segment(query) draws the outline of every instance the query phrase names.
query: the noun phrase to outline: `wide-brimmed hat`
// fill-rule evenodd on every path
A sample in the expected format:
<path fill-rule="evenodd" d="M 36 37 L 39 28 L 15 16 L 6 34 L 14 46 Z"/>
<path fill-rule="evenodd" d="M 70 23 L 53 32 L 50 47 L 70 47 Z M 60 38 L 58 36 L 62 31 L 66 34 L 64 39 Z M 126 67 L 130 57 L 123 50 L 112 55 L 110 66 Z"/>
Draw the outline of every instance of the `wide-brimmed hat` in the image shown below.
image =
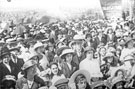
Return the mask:
<path fill-rule="evenodd" d="M 73 45 L 76 44 L 82 44 L 82 41 L 78 40 L 73 40 L 69 43 L 69 47 L 72 48 Z"/>
<path fill-rule="evenodd" d="M 54 86 L 58 88 L 62 86 L 65 86 L 66 85 L 67 87 L 69 80 L 65 78 L 58 80 L 54 83 Z"/>
<path fill-rule="evenodd" d="M 7 81 L 7 80 L 16 82 L 16 80 L 15 76 L 11 75 L 6 75 L 2 80 L 2 82 Z"/>
<path fill-rule="evenodd" d="M 25 70 L 37 64 L 37 62 L 33 60 L 29 60 L 25 62 L 21 69 L 24 71 Z"/>
<path fill-rule="evenodd" d="M 124 61 L 127 61 L 134 60 L 135 58 L 134 56 L 130 54 L 131 55 L 128 55 L 124 57 Z"/>
<path fill-rule="evenodd" d="M 95 49 L 93 47 L 87 46 L 84 50 L 85 53 L 89 51 L 91 51 L 95 52 Z"/>
<path fill-rule="evenodd" d="M 44 47 L 44 46 L 41 42 L 37 42 L 34 46 L 34 50 L 35 50 L 40 47 Z"/>
<path fill-rule="evenodd" d="M 111 57 L 115 57 L 114 54 L 109 52 L 110 53 L 107 53 L 105 57 L 102 59 L 105 61 L 107 61 L 107 58 Z"/>
<path fill-rule="evenodd" d="M 64 45 L 64 46 L 61 47 L 56 50 L 56 54 L 59 56 L 60 56 L 63 50 L 66 49 L 71 49 L 69 47 Z"/>
<path fill-rule="evenodd" d="M 85 39 L 85 35 L 76 35 L 72 38 L 75 40 L 84 40 Z"/>
<path fill-rule="evenodd" d="M 106 88 L 104 89 L 108 88 L 107 89 L 109 88 L 110 89 L 111 85 L 112 84 L 107 84 L 107 83 L 103 81 L 99 81 L 94 83 L 91 85 L 91 88 L 93 89 L 97 89 L 99 87 L 105 87 L 102 89 Z"/>
<path fill-rule="evenodd" d="M 5 89 L 6 86 L 6 88 L 13 87 L 16 85 L 16 80 L 15 76 L 10 75 L 6 75 L 3 79 L 1 85 L 2 89 Z"/>
<path fill-rule="evenodd" d="M 116 89 L 116 84 L 120 83 L 121 81 L 123 83 L 123 87 L 126 83 L 126 81 L 122 79 L 119 79 L 115 80 L 112 84 L 112 85 L 111 89 Z"/>
<path fill-rule="evenodd" d="M 74 72 L 70 78 L 69 83 L 75 83 L 75 81 L 76 77 L 80 74 L 82 74 L 86 77 L 87 83 L 89 83 L 90 85 L 91 81 L 90 83 L 91 78 L 90 73 L 88 71 L 84 70 L 76 70 L 78 71 Z"/>
<path fill-rule="evenodd" d="M 29 55 L 27 60 L 31 60 L 32 58 L 37 57 L 38 59 L 39 60 L 43 58 L 43 56 L 39 54 L 35 53 L 32 53 Z"/>
<path fill-rule="evenodd" d="M 5 55 L 10 55 L 11 50 L 8 50 L 10 49 L 6 47 L 2 47 L 1 50 L 0 57 L 3 57 Z"/>
<path fill-rule="evenodd" d="M 60 56 L 63 60 L 65 56 L 67 54 L 73 54 L 74 55 L 75 54 L 74 50 L 70 49 L 64 49 L 62 52 L 62 54 Z"/>

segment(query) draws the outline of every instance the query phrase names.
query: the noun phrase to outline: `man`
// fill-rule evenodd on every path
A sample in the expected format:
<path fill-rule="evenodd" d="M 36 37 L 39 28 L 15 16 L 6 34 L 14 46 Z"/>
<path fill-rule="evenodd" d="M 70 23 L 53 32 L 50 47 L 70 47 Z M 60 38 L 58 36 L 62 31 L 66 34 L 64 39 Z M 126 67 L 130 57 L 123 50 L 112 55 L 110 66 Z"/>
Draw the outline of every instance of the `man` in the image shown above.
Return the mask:
<path fill-rule="evenodd" d="M 10 55 L 10 51 L 7 47 L 3 47 L 1 50 L 1 55 L 0 56 L 2 59 L 2 63 L 0 65 L 0 86 L 1 88 L 1 83 L 3 78 L 7 75 L 13 75 L 13 69 L 10 65 L 9 63 L 11 58 Z"/>
<path fill-rule="evenodd" d="M 19 58 L 18 59 L 19 48 L 12 48 L 11 51 L 11 61 L 9 63 L 10 65 L 13 69 L 13 73 L 17 80 L 19 78 L 17 77 L 19 72 L 21 71 L 21 67 L 22 67 L 24 63 L 23 59 Z"/>

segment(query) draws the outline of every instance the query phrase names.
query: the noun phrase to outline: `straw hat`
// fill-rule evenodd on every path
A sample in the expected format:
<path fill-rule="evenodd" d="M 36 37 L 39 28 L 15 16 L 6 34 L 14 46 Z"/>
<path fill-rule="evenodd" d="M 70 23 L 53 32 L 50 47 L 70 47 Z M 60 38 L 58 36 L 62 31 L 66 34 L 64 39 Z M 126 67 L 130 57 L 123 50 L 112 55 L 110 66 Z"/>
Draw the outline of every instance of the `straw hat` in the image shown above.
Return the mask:
<path fill-rule="evenodd" d="M 97 89 L 99 87 L 105 87 L 102 89 L 107 89 L 105 88 L 109 89 L 108 88 L 110 89 L 111 86 L 108 86 L 110 85 L 103 81 L 99 81 L 97 82 L 96 82 L 91 85 L 92 89 Z"/>
<path fill-rule="evenodd" d="M 37 42 L 34 46 L 34 50 L 35 50 L 40 47 L 41 47 L 45 46 L 40 42 Z"/>
<path fill-rule="evenodd" d="M 91 51 L 95 52 L 94 48 L 89 46 L 87 46 L 84 50 L 85 54 L 87 51 Z"/>
<path fill-rule="evenodd" d="M 69 83 L 74 83 L 76 78 L 79 74 L 83 74 L 86 78 L 87 82 L 90 83 L 91 76 L 90 75 L 88 71 L 84 70 L 77 70 L 77 71 L 73 73 L 69 81 Z"/>
<path fill-rule="evenodd" d="M 33 53 L 29 55 L 28 60 L 30 60 L 35 57 L 38 57 L 39 60 L 43 58 L 43 56 L 39 54 L 35 53 Z"/>
<path fill-rule="evenodd" d="M 56 54 L 59 56 L 60 56 L 63 50 L 66 49 L 71 49 L 69 47 L 64 45 L 64 46 L 61 47 L 56 50 Z"/>
<path fill-rule="evenodd" d="M 135 59 L 133 55 L 128 55 L 124 57 L 124 61 L 128 61 L 133 60 Z"/>
<path fill-rule="evenodd" d="M 54 85 L 54 86 L 58 88 L 62 86 L 68 86 L 68 84 L 69 80 L 65 78 L 64 78 L 62 79 L 61 79 L 55 82 Z"/>
<path fill-rule="evenodd" d="M 36 61 L 32 60 L 27 60 L 29 61 L 26 61 L 22 67 L 22 70 L 25 70 L 37 64 Z"/>
<path fill-rule="evenodd" d="M 108 57 L 115 57 L 114 54 L 109 52 L 110 53 L 107 53 L 105 57 L 104 56 L 103 60 L 106 61 Z"/>
<path fill-rule="evenodd" d="M 75 54 L 74 50 L 70 49 L 64 49 L 62 52 L 62 54 L 60 56 L 63 60 L 65 56 L 67 54 L 73 54 L 74 55 Z"/>
<path fill-rule="evenodd" d="M 2 82 L 9 80 L 12 81 L 16 82 L 15 76 L 10 75 L 6 75 L 3 79 Z"/>

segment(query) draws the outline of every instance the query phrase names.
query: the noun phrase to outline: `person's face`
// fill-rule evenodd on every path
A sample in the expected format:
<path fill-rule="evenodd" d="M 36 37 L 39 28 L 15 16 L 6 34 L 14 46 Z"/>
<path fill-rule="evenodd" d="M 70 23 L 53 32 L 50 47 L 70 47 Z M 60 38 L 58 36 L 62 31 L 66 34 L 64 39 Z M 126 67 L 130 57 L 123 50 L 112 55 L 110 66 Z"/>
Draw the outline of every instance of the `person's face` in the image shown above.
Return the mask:
<path fill-rule="evenodd" d="M 111 63 L 113 61 L 113 57 L 108 57 L 108 63 Z"/>
<path fill-rule="evenodd" d="M 69 53 L 70 54 L 66 54 L 66 60 L 67 62 L 71 62 L 72 60 L 73 55 Z"/>
<path fill-rule="evenodd" d="M 58 39 L 61 39 L 63 37 L 62 34 L 59 34 L 58 37 Z"/>
<path fill-rule="evenodd" d="M 46 51 L 45 50 L 44 46 L 40 47 L 37 49 L 40 50 L 42 52 Z"/>
<path fill-rule="evenodd" d="M 103 56 L 105 56 L 106 52 L 106 49 L 105 48 L 101 48 L 100 50 L 100 54 Z"/>
<path fill-rule="evenodd" d="M 128 44 L 128 48 L 132 48 L 134 46 L 133 41 L 130 41 Z"/>
<path fill-rule="evenodd" d="M 108 32 L 110 34 L 113 32 L 111 28 Z"/>
<path fill-rule="evenodd" d="M 117 84 L 116 85 L 116 89 L 123 89 L 122 82 L 121 82 Z"/>
<path fill-rule="evenodd" d="M 92 39 L 89 35 L 86 40 L 89 41 Z"/>
<path fill-rule="evenodd" d="M 5 63 L 9 63 L 9 62 L 11 59 L 10 55 L 5 55 L 3 58 L 3 62 Z"/>
<path fill-rule="evenodd" d="M 94 32 L 91 33 L 92 37 L 95 37 L 96 33 Z"/>
<path fill-rule="evenodd" d="M 93 53 L 94 55 L 93 51 L 89 50 L 91 51 L 87 51 L 87 57 L 92 58 L 93 58 Z"/>
<path fill-rule="evenodd" d="M 29 75 L 35 75 L 37 72 L 37 65 L 33 65 L 35 66 L 30 67 L 27 72 Z"/>
<path fill-rule="evenodd" d="M 119 71 L 117 75 L 118 77 L 122 78 L 123 76 L 123 72 L 121 71 Z"/>
<path fill-rule="evenodd" d="M 51 66 L 51 70 L 54 75 L 57 75 L 58 73 L 58 69 L 57 65 L 52 64 L 54 65 Z"/>
<path fill-rule="evenodd" d="M 84 80 L 80 80 L 77 85 L 78 87 L 78 89 L 86 89 L 87 83 L 86 79 L 82 79 Z"/>

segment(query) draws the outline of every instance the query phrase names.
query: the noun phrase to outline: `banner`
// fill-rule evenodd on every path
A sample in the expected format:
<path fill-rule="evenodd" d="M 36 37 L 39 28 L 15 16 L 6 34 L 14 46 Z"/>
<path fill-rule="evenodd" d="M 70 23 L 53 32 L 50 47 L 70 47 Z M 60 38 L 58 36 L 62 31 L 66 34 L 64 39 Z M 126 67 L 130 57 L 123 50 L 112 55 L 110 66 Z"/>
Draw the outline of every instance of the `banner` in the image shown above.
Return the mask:
<path fill-rule="evenodd" d="M 122 16 L 122 0 L 100 0 L 101 5 L 104 15 L 106 19 L 110 19 L 114 18 L 115 19 L 123 17 Z"/>

